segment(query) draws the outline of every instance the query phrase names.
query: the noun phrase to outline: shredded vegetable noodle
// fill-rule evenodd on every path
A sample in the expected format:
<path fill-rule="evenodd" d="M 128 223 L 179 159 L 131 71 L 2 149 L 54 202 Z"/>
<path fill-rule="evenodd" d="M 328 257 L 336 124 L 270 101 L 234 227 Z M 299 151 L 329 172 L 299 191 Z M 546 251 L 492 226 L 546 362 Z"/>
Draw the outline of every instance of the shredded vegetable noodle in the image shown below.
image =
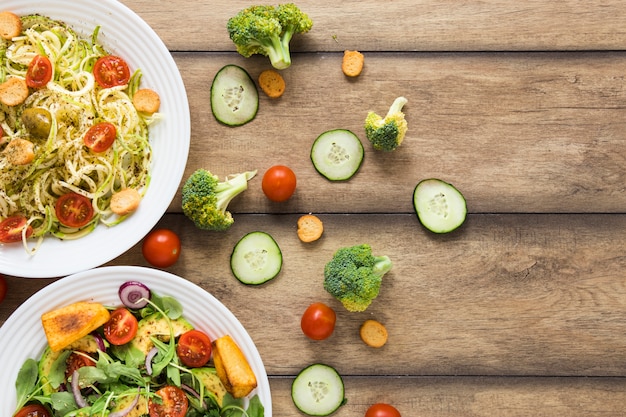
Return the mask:
<path fill-rule="evenodd" d="M 25 79 L 29 65 L 37 55 L 47 57 L 52 65 L 52 79 L 42 88 L 30 88 L 28 97 L 21 105 L 11 106 L 0 103 L 0 123 L 3 133 L 0 144 L 0 221 L 16 215 L 24 216 L 33 233 L 29 238 L 23 229 L 22 240 L 27 252 L 34 253 L 45 237 L 51 235 L 61 239 L 74 239 L 89 234 L 100 222 L 110 227 L 119 223 L 127 216 L 118 216 L 110 210 L 111 196 L 122 189 L 132 188 L 144 195 L 150 179 L 151 148 L 149 140 L 148 126 L 159 117 L 158 113 L 150 115 L 137 112 L 131 100 L 140 83 L 141 71 L 136 69 L 126 85 L 104 88 L 96 82 L 93 72 L 95 61 L 109 53 L 97 41 L 99 28 L 96 27 L 90 39 L 82 39 L 67 25 L 42 16 L 32 15 L 22 17 L 23 28 L 21 36 L 8 40 L 0 39 L 0 84 L 12 78 Z M 80 227 L 69 227 L 60 222 L 54 209 L 59 197 L 72 191 L 88 198 L 92 203 L 94 214 L 88 224 Z M 83 138 L 91 127 L 102 122 L 113 123 L 116 128 L 116 138 L 113 145 L 104 152 L 95 152 L 86 146 Z M 26 139 L 33 143 L 34 160 L 26 164 L 13 164 L 6 151 L 7 146 L 16 139 Z M 36 137 L 28 128 L 22 116 L 27 109 L 38 109 L 48 124 L 47 137 Z"/>

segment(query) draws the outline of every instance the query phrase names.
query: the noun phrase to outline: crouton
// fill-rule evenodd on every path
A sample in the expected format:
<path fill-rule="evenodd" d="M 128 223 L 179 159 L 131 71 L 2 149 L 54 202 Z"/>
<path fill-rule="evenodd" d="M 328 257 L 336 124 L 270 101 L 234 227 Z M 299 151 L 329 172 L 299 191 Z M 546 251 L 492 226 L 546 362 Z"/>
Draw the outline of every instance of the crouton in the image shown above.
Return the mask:
<path fill-rule="evenodd" d="M 111 197 L 110 206 L 111 209 L 115 214 L 122 215 L 120 216 L 129 214 L 133 212 L 137 209 L 139 205 L 141 200 L 141 196 L 139 192 L 135 189 L 131 188 L 126 188 L 116 193 Z"/>
<path fill-rule="evenodd" d="M 364 58 L 363 54 L 357 51 L 345 50 L 342 63 L 342 70 L 345 75 L 349 77 L 357 77 L 362 71 L 364 64 Z"/>
<path fill-rule="evenodd" d="M 286 86 L 285 82 L 281 74 L 274 70 L 269 69 L 261 72 L 258 79 L 259 85 L 262 90 L 268 97 L 273 98 L 277 98 L 283 95 L 285 90 Z"/>
<path fill-rule="evenodd" d="M 0 12 L 0 37 L 9 40 L 15 37 L 20 35 L 22 31 L 22 22 L 19 16 L 11 12 L 7 11 L 2 11 L 4 12 Z"/>
<path fill-rule="evenodd" d="M 364 343 L 371 347 L 379 348 L 386 344 L 388 338 L 388 334 L 386 329 L 384 325 L 378 321 L 371 319 L 367 319 L 362 325 L 360 329 L 360 336 Z"/>
<path fill-rule="evenodd" d="M 4 83 L 0 84 L 0 102 L 10 107 L 13 107 L 23 103 L 29 95 L 28 87 L 25 80 L 20 78 L 13 77 L 6 80 Z"/>
<path fill-rule="evenodd" d="M 41 316 L 42 325 L 51 350 L 56 352 L 62 350 L 72 343 L 80 339 L 104 324 L 110 319 L 110 313 L 102 304 L 90 302 L 78 302 L 46 313 Z"/>
<path fill-rule="evenodd" d="M 35 156 L 34 151 L 34 144 L 27 140 L 19 138 L 13 138 L 7 145 L 4 152 L 9 163 L 15 165 L 25 165 L 29 164 L 33 161 Z"/>
<path fill-rule="evenodd" d="M 160 107 L 160 97 L 158 93 L 150 89 L 141 89 L 136 91 L 134 95 L 132 100 L 133 104 L 138 112 L 152 114 L 158 111 Z"/>
<path fill-rule="evenodd" d="M 213 343 L 213 361 L 217 374 L 227 391 L 235 398 L 242 398 L 249 394 L 257 385 L 256 377 L 243 353 L 231 336 L 227 335 L 216 339 Z"/>
<path fill-rule="evenodd" d="M 316 216 L 311 214 L 307 214 L 300 217 L 297 222 L 297 234 L 299 238 L 302 242 L 312 242 L 319 239 L 323 232 L 323 224 L 321 220 Z"/>

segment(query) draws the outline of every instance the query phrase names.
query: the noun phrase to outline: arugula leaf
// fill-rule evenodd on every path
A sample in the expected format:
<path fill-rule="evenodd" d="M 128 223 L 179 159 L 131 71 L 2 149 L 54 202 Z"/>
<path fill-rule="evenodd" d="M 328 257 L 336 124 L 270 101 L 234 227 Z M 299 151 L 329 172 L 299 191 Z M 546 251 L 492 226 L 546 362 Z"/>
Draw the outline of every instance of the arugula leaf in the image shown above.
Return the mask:
<path fill-rule="evenodd" d="M 38 363 L 33 359 L 27 359 L 19 370 L 17 379 L 15 384 L 17 395 L 17 408 L 18 410 L 24 406 L 33 392 L 35 390 L 38 378 Z"/>

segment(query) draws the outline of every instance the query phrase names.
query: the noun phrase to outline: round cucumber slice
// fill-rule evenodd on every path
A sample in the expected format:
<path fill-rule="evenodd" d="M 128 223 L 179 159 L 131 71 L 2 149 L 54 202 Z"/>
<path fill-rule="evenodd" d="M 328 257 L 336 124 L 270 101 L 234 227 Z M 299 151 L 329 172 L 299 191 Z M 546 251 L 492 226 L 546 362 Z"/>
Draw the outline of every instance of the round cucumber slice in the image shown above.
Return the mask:
<path fill-rule="evenodd" d="M 364 157 L 364 149 L 360 140 L 353 132 L 343 129 L 336 129 L 322 133 L 314 142 L 311 149 L 310 158 L 316 170 L 324 177 L 332 181 L 340 181 L 349 179 L 357 172 L 361 165 Z"/>
<path fill-rule="evenodd" d="M 463 196 L 453 185 L 438 179 L 432 178 L 420 181 L 414 189 L 413 204 L 419 220 L 421 224 L 429 230 L 435 233 L 448 233 L 458 228 L 465 220 L 467 212 L 466 202 Z"/>
<path fill-rule="evenodd" d="M 282 253 L 276 241 L 268 234 L 264 232 L 256 231 L 247 234 L 241 238 L 235 246 L 231 255 L 230 262 L 231 270 L 234 276 L 241 282 L 248 285 L 258 285 L 266 282 L 276 277 L 282 268 Z"/>
<path fill-rule="evenodd" d="M 254 82 L 246 70 L 236 65 L 226 65 L 219 70 L 215 76 L 211 88 L 211 104 L 213 114 L 218 121 L 229 126 L 240 126 L 254 119 L 258 111 L 259 101 L 258 91 Z"/>
<path fill-rule="evenodd" d="M 333 367 L 323 364 L 318 363 L 309 366 L 305 368 L 297 375 L 292 384 L 292 399 L 296 407 L 302 412 L 311 416 L 328 416 L 334 412 L 345 403 L 345 397 L 344 386 L 342 378 L 339 374 Z"/>

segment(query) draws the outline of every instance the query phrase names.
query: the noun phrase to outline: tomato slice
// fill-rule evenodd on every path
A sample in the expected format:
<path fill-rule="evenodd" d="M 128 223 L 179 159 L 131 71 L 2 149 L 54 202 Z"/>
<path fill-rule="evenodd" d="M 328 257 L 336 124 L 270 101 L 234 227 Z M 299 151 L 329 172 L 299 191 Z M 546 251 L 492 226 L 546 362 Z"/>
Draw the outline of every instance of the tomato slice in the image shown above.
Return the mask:
<path fill-rule="evenodd" d="M 26 226 L 26 236 L 27 238 L 31 236 L 33 232 L 32 226 L 28 225 L 27 227 L 27 220 L 24 216 L 18 215 L 8 217 L 8 218 L 1 222 L 0 223 L 0 242 L 5 243 L 10 243 L 17 242 L 21 241 L 22 237 L 22 231 Z"/>
<path fill-rule="evenodd" d="M 105 338 L 113 345 L 122 345 L 131 341 L 136 335 L 138 327 L 138 322 L 131 312 L 124 307 L 120 307 L 112 312 L 109 320 L 105 324 L 103 329 Z"/>
<path fill-rule="evenodd" d="M 45 86 L 52 78 L 52 65 L 50 61 L 47 57 L 40 55 L 36 55 L 32 60 L 28 67 L 25 79 L 28 86 L 32 88 L 40 88 Z"/>
<path fill-rule="evenodd" d="M 20 409 L 13 417 L 52 417 L 51 413 L 43 406 L 39 404 L 29 404 Z"/>
<path fill-rule="evenodd" d="M 76 193 L 72 192 L 60 196 L 57 201 L 55 209 L 58 220 L 65 226 L 77 228 L 84 226 L 92 220 L 94 211 L 91 201 L 86 197 Z"/>
<path fill-rule="evenodd" d="M 177 353 L 182 363 L 188 367 L 202 367 L 209 361 L 212 351 L 211 340 L 206 334 L 198 330 L 191 330 L 184 333 L 180 336 L 177 347 Z"/>
<path fill-rule="evenodd" d="M 102 88 L 109 88 L 128 84 L 130 77 L 130 71 L 128 65 L 125 60 L 118 56 L 108 55 L 98 59 L 94 65 L 93 73 L 96 81 Z"/>
<path fill-rule="evenodd" d="M 67 379 L 72 375 L 74 371 L 86 366 L 96 366 L 96 362 L 86 352 L 78 351 L 73 351 L 68 357 L 66 361 L 66 368 L 65 375 Z"/>
<path fill-rule="evenodd" d="M 150 417 L 184 417 L 188 408 L 188 400 L 183 390 L 175 386 L 169 385 L 157 390 L 156 394 L 162 398 L 162 403 L 153 402 L 152 397 L 149 401 L 149 413 Z"/>
<path fill-rule="evenodd" d="M 112 146 L 116 138 L 116 128 L 114 124 L 107 122 L 101 122 L 91 127 L 86 133 L 83 139 L 85 145 L 92 151 L 97 153 L 104 152 Z"/>

